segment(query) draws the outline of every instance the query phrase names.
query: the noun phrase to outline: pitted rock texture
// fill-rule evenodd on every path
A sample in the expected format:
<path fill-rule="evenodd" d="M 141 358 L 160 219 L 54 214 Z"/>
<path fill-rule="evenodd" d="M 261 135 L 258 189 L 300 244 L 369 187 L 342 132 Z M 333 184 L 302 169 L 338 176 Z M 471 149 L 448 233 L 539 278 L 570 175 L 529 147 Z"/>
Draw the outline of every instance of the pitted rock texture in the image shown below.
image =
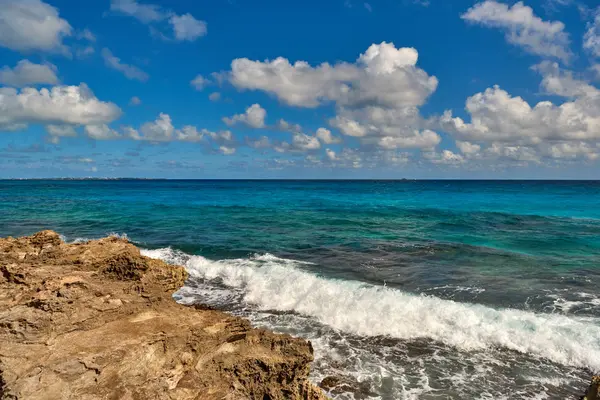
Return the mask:
<path fill-rule="evenodd" d="M 175 303 L 171 294 L 183 285 L 187 277 L 185 269 L 142 256 L 137 248 L 126 240 L 112 237 L 78 244 L 67 244 L 53 231 L 43 231 L 29 237 L 0 239 L 0 399 L 77 399 L 86 400 L 109 399 L 308 399 L 317 400 L 326 399 L 322 392 L 307 380 L 313 355 L 312 347 L 308 341 L 253 328 L 246 320 L 201 307 L 188 307 Z"/>

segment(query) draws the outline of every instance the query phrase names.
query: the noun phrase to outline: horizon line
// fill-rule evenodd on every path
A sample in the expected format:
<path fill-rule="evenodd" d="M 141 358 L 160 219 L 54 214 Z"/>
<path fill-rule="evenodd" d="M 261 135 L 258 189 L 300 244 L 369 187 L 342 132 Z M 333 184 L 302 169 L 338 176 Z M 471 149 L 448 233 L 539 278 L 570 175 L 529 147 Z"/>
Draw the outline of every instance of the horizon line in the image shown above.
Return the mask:
<path fill-rule="evenodd" d="M 538 181 L 561 182 L 599 182 L 600 178 L 596 179 L 571 179 L 565 178 L 561 179 L 541 178 L 165 178 L 119 177 L 45 177 L 43 178 L 0 178 L 0 181 L 70 181 L 111 181 L 126 180 L 130 181 L 134 180 L 145 181 L 395 181 L 399 182 L 422 181 Z"/>

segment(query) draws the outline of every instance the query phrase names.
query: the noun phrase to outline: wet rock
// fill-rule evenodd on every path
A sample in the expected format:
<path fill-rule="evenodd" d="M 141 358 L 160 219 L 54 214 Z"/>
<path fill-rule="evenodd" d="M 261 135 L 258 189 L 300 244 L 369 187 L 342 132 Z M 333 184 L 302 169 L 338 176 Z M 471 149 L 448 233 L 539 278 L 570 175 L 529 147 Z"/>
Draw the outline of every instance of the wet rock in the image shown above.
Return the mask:
<path fill-rule="evenodd" d="M 343 376 L 328 376 L 322 380 L 319 386 L 327 392 L 336 395 L 344 393 L 352 393 L 355 399 L 362 400 L 378 396 L 378 394 L 373 391 L 368 382 L 360 382 L 354 378 Z"/>
<path fill-rule="evenodd" d="M 600 400 L 600 375 L 593 377 L 590 385 L 585 395 L 580 398 L 582 400 Z"/>
<path fill-rule="evenodd" d="M 314 352 L 308 341 L 253 328 L 248 321 L 205 307 L 186 307 L 173 302 L 172 293 L 182 286 L 187 276 L 185 269 L 141 256 L 139 250 L 125 239 L 109 238 L 78 244 L 64 244 L 56 232 L 44 231 L 29 237 L 0 239 L 0 399 L 158 399 L 298 399 L 323 400 L 326 396 L 307 380 Z"/>

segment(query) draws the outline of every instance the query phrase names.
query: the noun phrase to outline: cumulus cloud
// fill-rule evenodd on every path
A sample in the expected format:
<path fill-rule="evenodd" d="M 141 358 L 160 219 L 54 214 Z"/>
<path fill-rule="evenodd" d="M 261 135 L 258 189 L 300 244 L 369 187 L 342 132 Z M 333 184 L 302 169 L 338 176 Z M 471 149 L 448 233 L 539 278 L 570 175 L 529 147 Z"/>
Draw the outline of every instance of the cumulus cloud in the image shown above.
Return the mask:
<path fill-rule="evenodd" d="M 326 155 L 329 160 L 334 161 L 337 159 L 336 152 L 330 149 L 326 149 Z"/>
<path fill-rule="evenodd" d="M 50 142 L 55 144 L 59 143 L 60 139 L 64 137 L 76 137 L 77 133 L 74 126 L 70 125 L 57 125 L 51 124 L 45 126 L 46 130 L 50 136 Z"/>
<path fill-rule="evenodd" d="M 300 151 L 315 150 L 320 149 L 321 145 L 319 141 L 316 137 L 307 135 L 302 133 L 298 133 L 293 135 L 292 144 L 292 148 Z"/>
<path fill-rule="evenodd" d="M 298 133 L 302 131 L 302 129 L 300 125 L 291 123 L 283 119 L 279 119 L 275 125 L 273 129 L 286 132 L 297 133 Z"/>
<path fill-rule="evenodd" d="M 532 8 L 524 5 L 523 2 L 518 2 L 511 7 L 506 4 L 500 3 L 493 0 L 487 0 L 476 4 L 461 16 L 466 21 L 488 27 L 502 29 L 506 34 L 506 39 L 509 43 L 521 47 L 527 52 L 538 55 L 554 57 L 567 62 L 571 59 L 572 54 L 569 48 L 570 40 L 563 23 L 558 21 L 545 21 L 535 15 Z"/>
<path fill-rule="evenodd" d="M 254 61 L 244 58 L 233 60 L 231 70 L 226 76 L 235 87 L 241 90 L 259 90 L 269 93 L 288 105 L 300 107 L 313 108 L 332 102 L 336 107 L 337 116 L 330 120 L 330 125 L 340 130 L 343 134 L 358 137 L 373 143 L 417 143 L 424 135 L 431 139 L 430 132 L 422 133 L 423 122 L 418 109 L 436 89 L 439 81 L 416 66 L 419 53 L 413 48 L 396 48 L 393 43 L 383 43 L 371 45 L 354 63 L 341 62 L 336 64 L 323 63 L 315 67 L 303 61 L 292 62 L 282 57 L 269 61 Z M 428 146 L 432 144 L 429 140 L 422 143 Z"/>
<path fill-rule="evenodd" d="M 273 147 L 275 151 L 282 153 L 287 152 L 308 152 L 317 150 L 321 148 L 321 143 L 316 137 L 304 134 L 305 133 L 294 133 L 292 139 L 291 143 L 287 142 L 275 143 Z"/>
<path fill-rule="evenodd" d="M 465 158 L 461 155 L 453 152 L 449 150 L 444 150 L 440 153 L 434 152 L 425 153 L 424 156 L 427 160 L 434 164 L 451 165 L 459 165 L 465 163 Z"/>
<path fill-rule="evenodd" d="M 71 55 L 68 47 L 63 44 L 63 39 L 72 34 L 72 27 L 66 20 L 60 17 L 56 8 L 40 0 L 3 0 L 0 4 L 0 46 L 6 47 L 10 49 L 23 52 L 39 51 Z"/>
<path fill-rule="evenodd" d="M 280 57 L 272 61 L 252 61 L 245 58 L 232 61 L 230 79 L 232 84 L 240 89 L 261 90 L 272 94 L 288 105 L 313 108 L 330 101 L 346 106 L 358 106 L 364 103 L 376 103 L 382 105 L 420 105 L 437 86 L 437 79 L 429 76 L 423 71 L 415 67 L 418 56 L 417 50 L 410 48 L 396 49 L 393 44 L 384 42 L 379 45 L 373 45 L 357 60 L 356 64 L 340 63 L 333 65 L 326 63 L 313 67 L 301 60 L 291 64 L 287 59 Z"/>
<path fill-rule="evenodd" d="M 220 145 L 219 150 L 223 155 L 231 155 L 235 153 L 237 148 L 225 146 L 221 146 Z"/>
<path fill-rule="evenodd" d="M 600 96 L 600 92 L 597 88 L 586 82 L 576 78 L 571 71 L 563 71 L 557 63 L 546 61 L 541 62 L 531 68 L 544 76 L 540 86 L 545 93 L 558 96 L 576 98 L 581 97 L 594 98 Z"/>
<path fill-rule="evenodd" d="M 176 39 L 182 41 L 193 41 L 202 36 L 206 35 L 207 31 L 207 26 L 206 22 L 195 19 L 191 14 L 188 13 L 180 16 L 176 15 L 171 16 L 169 21 L 173 28 Z"/>
<path fill-rule="evenodd" d="M 140 3 L 135 0 L 111 0 L 110 10 L 115 12 L 133 17 L 145 24 L 158 24 L 164 21 L 168 22 L 173 32 L 173 39 L 179 41 L 193 41 L 207 34 L 207 25 L 205 21 L 198 20 L 189 13 L 178 15 L 172 11 L 153 4 Z M 151 25 L 151 31 L 158 33 L 157 36 L 170 40 L 155 27 Z"/>
<path fill-rule="evenodd" d="M 316 130 L 316 136 L 322 143 L 327 144 L 334 144 L 341 143 L 341 138 L 332 135 L 331 131 L 325 128 L 322 127 Z"/>
<path fill-rule="evenodd" d="M 245 113 L 235 115 L 231 117 L 224 117 L 223 121 L 227 126 L 232 126 L 238 123 L 242 123 L 252 128 L 264 128 L 265 126 L 266 110 L 258 104 L 254 104 L 246 109 Z"/>
<path fill-rule="evenodd" d="M 456 145 L 461 152 L 466 155 L 475 154 L 479 153 L 481 149 L 481 146 L 476 144 L 471 143 L 466 141 L 456 141 Z"/>
<path fill-rule="evenodd" d="M 86 125 L 84 130 L 87 136 L 92 139 L 97 140 L 108 140 L 117 139 L 122 136 L 116 131 L 112 129 L 106 124 L 97 124 L 95 125 Z"/>
<path fill-rule="evenodd" d="M 453 117 L 449 111 L 440 119 L 445 129 L 461 138 L 471 140 L 496 141 L 519 140 L 526 143 L 535 143 L 545 139 L 552 140 L 595 140 L 600 139 L 600 114 L 598 106 L 598 99 L 582 98 L 572 102 L 566 102 L 559 106 L 547 101 L 540 102 L 533 107 L 520 97 L 514 97 L 497 86 L 468 98 L 466 108 L 471 117 L 471 122 L 467 123 L 458 117 Z"/>
<path fill-rule="evenodd" d="M 170 142 L 180 142 L 199 143 L 203 145 L 208 151 L 221 153 L 225 155 L 229 155 L 235 153 L 238 143 L 230 130 L 214 132 L 207 129 L 200 129 L 191 125 L 186 125 L 180 128 L 176 128 L 173 124 L 171 117 L 165 113 L 160 113 L 156 120 L 142 124 L 139 130 L 129 126 L 121 128 L 122 136 L 131 139 L 141 141 L 146 141 L 151 143 Z"/>
<path fill-rule="evenodd" d="M 57 68 L 52 64 L 35 64 L 26 59 L 25 59 L 18 62 L 16 66 L 13 68 L 6 66 L 0 70 L 0 83 L 8 86 L 19 87 L 30 85 L 45 84 L 54 85 L 58 84 L 59 80 L 56 74 Z"/>
<path fill-rule="evenodd" d="M 121 109 L 113 103 L 100 101 L 83 82 L 78 86 L 55 86 L 49 89 L 25 88 L 21 90 L 9 88 L 0 88 L 0 125 L 24 125 L 29 123 L 82 125 L 110 123 L 121 116 Z"/>
<path fill-rule="evenodd" d="M 129 79 L 134 80 L 138 80 L 143 82 L 148 80 L 149 75 L 137 67 L 127 64 L 122 63 L 120 59 L 112 54 L 110 50 L 105 47 L 102 51 L 102 56 L 105 62 L 105 65 L 122 73 Z"/>
<path fill-rule="evenodd" d="M 129 131 L 130 137 L 136 140 L 144 140 L 154 142 L 171 141 L 175 130 L 170 115 L 161 112 L 155 121 L 147 122 L 140 127 L 140 131 Z"/>
<path fill-rule="evenodd" d="M 387 136 L 378 139 L 377 143 L 381 148 L 386 149 L 411 148 L 417 148 L 426 149 L 435 147 L 440 143 L 441 139 L 438 134 L 430 130 L 424 130 L 423 132 L 415 131 L 412 136 L 401 137 Z"/>
<path fill-rule="evenodd" d="M 593 160 L 597 158 L 599 151 L 597 144 L 600 139 L 600 90 L 589 83 L 578 79 L 569 71 L 562 71 L 556 63 L 544 62 L 533 67 L 542 75 L 541 89 L 545 93 L 566 98 L 562 104 L 557 105 L 549 101 L 542 101 L 532 106 L 521 97 L 511 95 L 497 86 L 476 94 L 467 99 L 466 110 L 470 117 L 470 123 L 458 117 L 453 117 L 449 110 L 440 119 L 440 127 L 457 138 L 457 146 L 466 157 L 474 159 L 495 158 L 524 163 L 541 163 L 547 160 L 573 159 L 577 157 Z"/>
<path fill-rule="evenodd" d="M 221 98 L 221 93 L 219 92 L 212 92 L 208 97 L 210 101 L 215 102 L 219 101 Z"/>

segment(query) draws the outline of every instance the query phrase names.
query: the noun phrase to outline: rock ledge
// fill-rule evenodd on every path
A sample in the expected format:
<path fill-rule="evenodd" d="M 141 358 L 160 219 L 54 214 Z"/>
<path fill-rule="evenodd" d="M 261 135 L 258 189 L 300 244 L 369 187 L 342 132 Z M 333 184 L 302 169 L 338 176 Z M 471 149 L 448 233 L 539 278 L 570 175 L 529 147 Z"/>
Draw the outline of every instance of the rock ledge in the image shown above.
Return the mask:
<path fill-rule="evenodd" d="M 125 240 L 112 237 L 79 244 L 65 244 L 56 232 L 44 231 L 29 237 L 0 239 L 0 399 L 133 399 L 298 399 L 325 400 L 324 394 L 307 380 L 313 355 L 312 347 L 308 341 L 253 328 L 245 320 L 212 310 L 178 305 L 171 297 L 172 293 L 184 284 L 187 275 L 184 269 L 142 256 L 137 248 Z"/>

